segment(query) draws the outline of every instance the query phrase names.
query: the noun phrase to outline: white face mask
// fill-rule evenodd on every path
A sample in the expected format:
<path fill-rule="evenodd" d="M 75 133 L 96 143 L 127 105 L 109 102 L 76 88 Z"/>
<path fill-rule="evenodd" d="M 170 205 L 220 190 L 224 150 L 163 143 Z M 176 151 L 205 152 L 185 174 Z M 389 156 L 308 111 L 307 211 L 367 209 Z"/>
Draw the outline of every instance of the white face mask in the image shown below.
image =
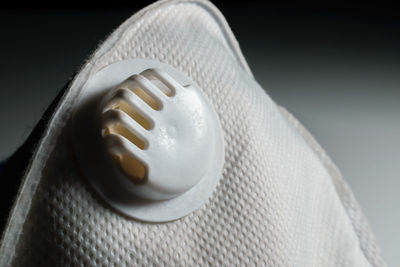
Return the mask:
<path fill-rule="evenodd" d="M 170 0 L 156 3 L 137 13 L 121 25 L 97 50 L 78 73 L 54 114 L 26 173 L 23 185 L 5 231 L 0 250 L 0 265 L 34 265 L 117 265 L 227 265 L 308 266 L 384 266 L 370 229 L 352 194 L 340 174 L 321 148 L 295 118 L 275 104 L 255 80 L 225 20 L 217 9 L 207 1 L 180 1 Z M 88 183 L 84 167 L 75 156 L 68 123 L 88 81 L 107 66 L 135 58 L 144 58 L 168 64 L 188 77 L 197 84 L 216 112 L 223 132 L 225 153 L 224 164 L 216 185 L 200 206 L 171 222 L 155 223 L 143 222 L 122 214 Z"/>

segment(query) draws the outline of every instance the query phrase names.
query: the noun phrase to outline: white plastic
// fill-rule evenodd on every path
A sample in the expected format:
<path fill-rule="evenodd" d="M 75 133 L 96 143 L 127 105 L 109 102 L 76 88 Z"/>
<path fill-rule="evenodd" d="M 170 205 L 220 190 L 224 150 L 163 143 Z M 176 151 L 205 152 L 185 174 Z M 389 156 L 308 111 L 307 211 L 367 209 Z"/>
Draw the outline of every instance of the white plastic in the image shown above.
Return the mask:
<path fill-rule="evenodd" d="M 90 78 L 85 85 L 79 98 L 73 118 L 73 138 L 76 154 L 84 174 L 104 200 L 116 209 L 129 216 L 143 221 L 156 222 L 175 220 L 188 214 L 203 205 L 212 193 L 221 175 L 224 159 L 224 146 L 221 127 L 216 113 L 201 90 L 187 76 L 168 65 L 156 61 L 141 59 L 117 62 L 101 70 Z"/>

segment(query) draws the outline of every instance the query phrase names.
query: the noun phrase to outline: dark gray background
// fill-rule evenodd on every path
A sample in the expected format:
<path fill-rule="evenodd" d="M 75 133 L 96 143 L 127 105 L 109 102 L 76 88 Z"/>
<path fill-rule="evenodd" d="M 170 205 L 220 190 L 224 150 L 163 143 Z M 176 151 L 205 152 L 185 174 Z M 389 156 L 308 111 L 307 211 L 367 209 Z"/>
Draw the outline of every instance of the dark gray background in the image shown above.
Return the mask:
<path fill-rule="evenodd" d="M 226 16 L 258 81 L 278 103 L 288 108 L 309 130 L 327 151 L 341 170 L 353 190 L 373 228 L 387 263 L 392 266 L 400 265 L 399 245 L 400 237 L 399 195 L 400 178 L 400 21 L 395 11 L 388 8 L 345 8 L 339 7 L 317 8 L 265 6 L 257 2 L 249 5 L 217 3 Z M 120 8 L 116 9 L 77 10 L 31 9 L 0 11 L 1 40 L 0 45 L 0 119 L 1 123 L 0 144 L 0 159 L 6 158 L 23 142 L 46 108 L 67 80 L 88 55 L 105 36 L 134 12 L 136 8 Z"/>

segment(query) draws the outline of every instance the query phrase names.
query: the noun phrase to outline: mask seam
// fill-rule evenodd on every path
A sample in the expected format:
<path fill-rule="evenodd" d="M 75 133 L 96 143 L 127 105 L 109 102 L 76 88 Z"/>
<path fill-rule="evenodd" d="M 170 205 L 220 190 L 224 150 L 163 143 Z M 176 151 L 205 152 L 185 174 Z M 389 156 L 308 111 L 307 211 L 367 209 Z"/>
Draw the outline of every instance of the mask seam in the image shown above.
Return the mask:
<path fill-rule="evenodd" d="M 349 197 L 357 205 L 356 209 L 361 212 L 359 204 L 356 199 L 352 195 L 351 190 L 343 178 L 343 177 L 339 170 L 324 150 L 309 132 L 287 109 L 279 105 L 279 110 L 282 116 L 301 136 L 306 143 L 312 150 L 323 165 L 329 175 L 336 194 L 339 197 L 341 206 L 345 211 L 347 217 L 351 223 L 354 232 L 357 238 L 359 248 L 368 263 L 372 266 L 386 266 L 380 257 L 379 248 L 377 247 L 373 233 L 369 228 L 363 231 L 372 235 L 374 241 L 366 244 L 366 247 L 375 247 L 377 259 L 374 260 L 378 262 L 376 265 L 372 261 L 371 256 L 364 248 L 357 230 L 359 228 L 356 222 L 352 218 L 349 213 L 349 211 L 344 202 L 344 197 Z M 369 227 L 369 225 L 363 214 L 361 213 L 361 224 L 364 224 Z M 339 186 L 341 186 L 344 194 L 339 193 Z"/>

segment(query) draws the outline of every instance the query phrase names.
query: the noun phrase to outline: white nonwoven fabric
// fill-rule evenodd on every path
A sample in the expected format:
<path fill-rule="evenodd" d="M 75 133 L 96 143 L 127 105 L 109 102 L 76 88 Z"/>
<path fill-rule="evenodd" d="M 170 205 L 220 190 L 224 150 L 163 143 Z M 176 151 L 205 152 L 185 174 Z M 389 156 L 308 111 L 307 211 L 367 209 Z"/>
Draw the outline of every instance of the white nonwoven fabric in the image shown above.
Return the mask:
<path fill-rule="evenodd" d="M 84 65 L 74 80 L 50 121 L 24 177 L 24 181 L 9 220 L 0 250 L 0 264 L 18 266 L 117 266 L 154 265 L 177 266 L 210 265 L 241 266 L 245 265 L 274 266 L 384 266 L 372 233 L 354 197 L 338 171 L 315 141 L 289 113 L 277 106 L 254 79 L 226 22 L 217 9 L 207 1 L 169 0 L 155 3 L 131 17 L 106 39 Z M 126 59 L 147 58 L 167 63 L 186 74 L 197 83 L 210 100 L 218 114 L 224 132 L 225 144 L 225 162 L 222 177 L 212 196 L 204 206 L 187 216 L 173 222 L 152 224 L 135 221 L 116 212 L 103 202 L 87 183 L 74 156 L 68 126 L 72 104 L 78 97 L 83 84 L 96 72 L 107 65 Z"/>

